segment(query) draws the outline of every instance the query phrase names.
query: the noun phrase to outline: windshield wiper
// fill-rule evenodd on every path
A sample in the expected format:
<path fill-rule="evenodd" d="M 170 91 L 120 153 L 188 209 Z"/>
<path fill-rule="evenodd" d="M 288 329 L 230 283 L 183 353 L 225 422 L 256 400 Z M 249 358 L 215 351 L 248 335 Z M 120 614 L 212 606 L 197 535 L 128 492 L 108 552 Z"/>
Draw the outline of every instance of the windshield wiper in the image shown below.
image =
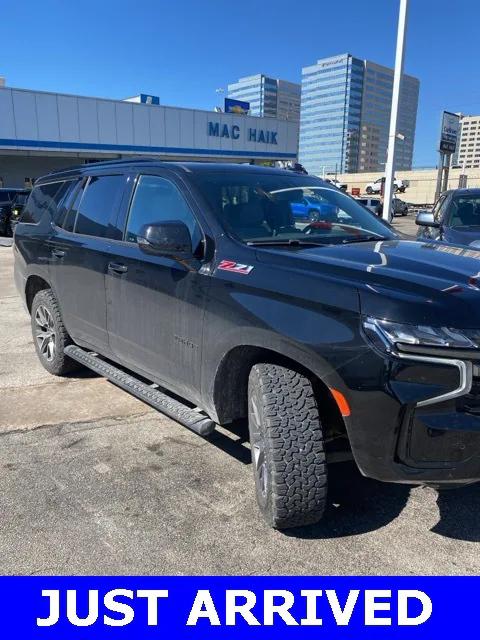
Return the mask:
<path fill-rule="evenodd" d="M 303 247 L 314 246 L 327 246 L 326 243 L 317 242 L 308 240 L 292 239 L 287 239 L 283 240 L 277 239 L 279 240 L 268 240 L 248 241 L 246 245 L 253 246 L 289 246 L 294 247 L 299 246 Z"/>
<path fill-rule="evenodd" d="M 390 240 L 390 238 L 374 234 L 371 235 L 368 235 L 349 238 L 341 241 L 341 244 L 356 243 L 360 242 L 377 241 L 383 241 Z"/>

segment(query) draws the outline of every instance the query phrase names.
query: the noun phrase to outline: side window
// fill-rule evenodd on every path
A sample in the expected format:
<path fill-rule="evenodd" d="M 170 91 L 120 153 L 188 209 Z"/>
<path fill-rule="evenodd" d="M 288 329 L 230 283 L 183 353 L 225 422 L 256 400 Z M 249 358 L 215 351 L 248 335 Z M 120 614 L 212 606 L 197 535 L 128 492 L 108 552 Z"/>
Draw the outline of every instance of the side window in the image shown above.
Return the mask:
<path fill-rule="evenodd" d="M 137 237 L 142 226 L 149 223 L 156 223 L 166 221 L 180 221 L 186 224 L 190 232 L 193 250 L 197 248 L 202 236 L 198 223 L 184 198 L 175 185 L 168 180 L 158 176 L 146 175 L 141 175 L 138 180 L 127 221 L 125 237 L 126 242 L 137 242 Z"/>
<path fill-rule="evenodd" d="M 53 218 L 58 204 L 65 194 L 65 181 L 59 182 L 50 183 L 38 186 L 33 189 L 30 195 L 20 218 L 20 222 L 27 223 L 38 223 L 46 211 Z"/>
<path fill-rule="evenodd" d="M 79 204 L 76 201 L 74 208 L 79 206 L 76 218 L 75 229 L 76 233 L 99 237 L 106 237 L 107 231 L 112 212 L 118 207 L 123 193 L 123 187 L 125 183 L 125 179 L 124 175 L 103 175 L 101 176 L 94 176 L 90 178 Z"/>
<path fill-rule="evenodd" d="M 74 224 L 76 215 L 76 211 L 71 215 L 73 204 L 76 200 L 78 194 L 82 192 L 79 180 L 73 180 L 66 184 L 68 185 L 65 196 L 58 209 L 57 215 L 55 219 L 55 224 L 59 227 L 61 227 L 68 231 L 73 231 Z"/>

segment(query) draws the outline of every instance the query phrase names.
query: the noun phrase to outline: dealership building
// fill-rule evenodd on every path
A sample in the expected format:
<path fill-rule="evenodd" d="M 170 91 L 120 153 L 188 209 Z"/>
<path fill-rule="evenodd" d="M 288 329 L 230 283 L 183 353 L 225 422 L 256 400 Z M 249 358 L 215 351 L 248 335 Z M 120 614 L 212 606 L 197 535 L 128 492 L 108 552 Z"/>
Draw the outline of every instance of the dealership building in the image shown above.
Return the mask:
<path fill-rule="evenodd" d="M 140 155 L 146 155 L 168 160 L 193 160 L 235 162 L 295 161 L 297 156 L 298 124 L 284 119 L 248 116 L 163 106 L 156 97 L 143 95 L 125 100 L 116 100 L 36 91 L 0 86 L 0 186 L 29 186 L 39 175 L 80 163 Z"/>

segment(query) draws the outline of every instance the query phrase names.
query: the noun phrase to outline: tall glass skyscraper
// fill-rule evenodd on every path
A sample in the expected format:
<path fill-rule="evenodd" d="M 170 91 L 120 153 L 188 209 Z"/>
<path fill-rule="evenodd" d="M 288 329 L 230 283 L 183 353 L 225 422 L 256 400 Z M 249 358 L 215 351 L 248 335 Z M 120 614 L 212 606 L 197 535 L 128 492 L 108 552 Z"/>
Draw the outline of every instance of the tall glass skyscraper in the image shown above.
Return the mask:
<path fill-rule="evenodd" d="M 238 82 L 228 85 L 228 97 L 249 102 L 251 115 L 263 117 L 274 117 L 298 122 L 300 118 L 300 94 L 301 90 L 299 84 L 268 77 L 262 74 L 240 78 Z"/>
<path fill-rule="evenodd" d="M 383 171 L 386 160 L 393 79 L 393 70 L 368 61 L 358 59 L 348 53 L 319 60 L 316 64 L 302 69 L 302 81 L 299 160 L 309 172 L 320 175 L 324 172 L 350 172 Z M 402 80 L 399 111 L 398 130 L 405 138 L 397 146 L 396 168 L 401 169 L 411 169 L 418 99 L 419 80 L 405 74 Z"/>

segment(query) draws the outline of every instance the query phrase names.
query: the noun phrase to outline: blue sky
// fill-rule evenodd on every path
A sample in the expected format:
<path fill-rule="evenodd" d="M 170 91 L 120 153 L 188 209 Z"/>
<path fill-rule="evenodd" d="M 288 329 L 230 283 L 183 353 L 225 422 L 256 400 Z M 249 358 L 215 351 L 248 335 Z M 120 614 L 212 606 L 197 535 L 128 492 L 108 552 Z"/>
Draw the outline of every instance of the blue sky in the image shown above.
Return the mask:
<path fill-rule="evenodd" d="M 162 104 L 210 109 L 219 102 L 215 90 L 242 76 L 260 72 L 292 81 L 300 81 L 301 67 L 314 63 L 319 58 L 345 52 L 393 67 L 394 59 L 398 0 L 244 0 L 233 2 L 225 0 L 91 0 L 73 1 L 39 0 L 3 0 L 1 7 L 2 37 L 0 47 L 0 75 L 5 75 L 9 86 L 118 98 L 134 95 L 141 92 L 159 95 Z M 405 71 L 421 79 L 414 162 L 415 166 L 430 166 L 436 163 L 436 145 L 442 109 L 480 114 L 480 87 L 478 65 L 480 2 L 476 0 L 410 0 L 408 39 Z"/>

